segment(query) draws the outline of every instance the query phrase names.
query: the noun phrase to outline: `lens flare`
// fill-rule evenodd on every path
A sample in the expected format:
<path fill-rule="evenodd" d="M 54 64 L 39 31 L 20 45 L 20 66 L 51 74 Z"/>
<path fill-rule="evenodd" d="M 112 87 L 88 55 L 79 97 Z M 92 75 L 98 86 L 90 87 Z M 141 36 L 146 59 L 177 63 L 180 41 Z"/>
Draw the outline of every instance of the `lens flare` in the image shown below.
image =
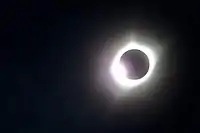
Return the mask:
<path fill-rule="evenodd" d="M 110 71 L 113 78 L 118 84 L 122 85 L 122 87 L 127 89 L 130 88 L 135 87 L 143 83 L 149 79 L 152 73 L 156 63 L 156 59 L 154 53 L 154 51 L 148 47 L 144 45 L 136 43 L 137 42 L 131 42 L 126 46 L 118 51 L 116 55 L 113 60 Z M 149 69 L 145 76 L 143 78 L 132 80 L 134 79 L 128 79 L 127 76 L 127 71 L 124 66 L 120 63 L 120 59 L 122 55 L 126 52 L 130 50 L 139 50 L 143 52 L 147 55 L 149 62 Z"/>

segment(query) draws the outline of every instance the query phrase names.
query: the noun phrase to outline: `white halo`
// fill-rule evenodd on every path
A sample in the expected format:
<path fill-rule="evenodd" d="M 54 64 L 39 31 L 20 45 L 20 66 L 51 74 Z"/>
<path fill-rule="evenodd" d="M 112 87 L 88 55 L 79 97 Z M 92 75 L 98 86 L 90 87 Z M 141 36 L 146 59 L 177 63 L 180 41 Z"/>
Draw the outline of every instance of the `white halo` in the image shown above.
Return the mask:
<path fill-rule="evenodd" d="M 129 88 L 134 87 L 139 85 L 148 79 L 152 73 L 156 63 L 156 61 L 154 53 L 151 49 L 146 46 L 137 44 L 138 43 L 132 42 L 120 50 L 118 52 L 114 58 L 114 59 L 111 66 L 111 72 L 110 70 L 112 77 L 113 75 L 114 80 L 118 82 L 117 83 L 123 86 L 124 87 Z M 139 50 L 145 53 L 147 56 L 149 60 L 149 69 L 145 76 L 139 79 L 133 80 L 126 77 L 127 76 L 127 72 L 125 68 L 121 63 L 120 65 L 120 59 L 122 55 L 126 52 L 130 50 L 135 50 L 133 49 Z"/>

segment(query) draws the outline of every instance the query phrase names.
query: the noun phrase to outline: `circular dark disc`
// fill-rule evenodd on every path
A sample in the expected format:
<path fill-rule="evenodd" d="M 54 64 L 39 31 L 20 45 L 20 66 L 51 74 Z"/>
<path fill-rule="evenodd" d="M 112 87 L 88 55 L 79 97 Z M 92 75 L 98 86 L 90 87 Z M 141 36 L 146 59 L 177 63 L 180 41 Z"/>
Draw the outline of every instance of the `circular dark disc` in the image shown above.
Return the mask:
<path fill-rule="evenodd" d="M 135 79 L 139 79 L 145 76 L 149 69 L 149 60 L 147 56 L 144 52 L 143 52 L 139 50 L 133 49 L 131 50 L 130 50 L 126 52 L 122 55 L 120 59 L 120 63 L 124 64 L 125 67 L 128 73 L 127 74 L 127 78 L 137 80 Z"/>

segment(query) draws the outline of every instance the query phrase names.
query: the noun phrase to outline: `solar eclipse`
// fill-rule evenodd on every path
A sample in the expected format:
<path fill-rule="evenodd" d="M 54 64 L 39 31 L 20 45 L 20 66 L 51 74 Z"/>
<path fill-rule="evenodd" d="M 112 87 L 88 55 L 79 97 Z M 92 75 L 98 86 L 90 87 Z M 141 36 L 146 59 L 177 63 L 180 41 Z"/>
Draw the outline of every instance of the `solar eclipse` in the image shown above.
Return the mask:
<path fill-rule="evenodd" d="M 131 42 L 123 48 L 118 51 L 113 60 L 110 71 L 113 78 L 117 83 L 125 87 L 126 89 L 134 87 L 139 85 L 146 81 L 151 75 L 155 66 L 156 62 L 155 54 L 153 50 L 149 47 L 148 47 L 143 44 L 139 44 L 136 42 Z M 131 59 L 131 63 L 130 61 Z"/>

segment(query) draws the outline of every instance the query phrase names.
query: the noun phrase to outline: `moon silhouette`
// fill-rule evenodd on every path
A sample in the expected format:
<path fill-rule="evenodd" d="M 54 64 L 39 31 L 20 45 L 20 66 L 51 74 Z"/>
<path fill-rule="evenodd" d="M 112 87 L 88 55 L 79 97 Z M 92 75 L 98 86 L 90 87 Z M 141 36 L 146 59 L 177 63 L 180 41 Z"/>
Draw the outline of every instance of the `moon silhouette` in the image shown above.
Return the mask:
<path fill-rule="evenodd" d="M 135 79 L 133 80 L 139 79 L 145 76 L 149 69 L 149 60 L 146 54 L 140 50 L 134 49 L 135 50 L 130 50 L 126 52 L 122 55 L 120 59 L 120 63 L 124 66 L 127 72 L 127 78 L 130 79 Z"/>

